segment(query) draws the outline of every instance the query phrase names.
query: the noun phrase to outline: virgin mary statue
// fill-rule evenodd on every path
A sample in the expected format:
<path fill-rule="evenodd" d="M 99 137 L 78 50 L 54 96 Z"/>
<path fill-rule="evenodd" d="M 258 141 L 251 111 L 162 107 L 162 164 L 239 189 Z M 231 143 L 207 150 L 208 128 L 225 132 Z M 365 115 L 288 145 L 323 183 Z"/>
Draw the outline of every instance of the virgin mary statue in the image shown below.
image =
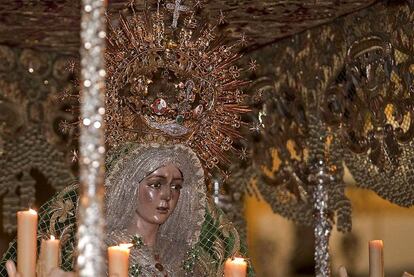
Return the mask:
<path fill-rule="evenodd" d="M 227 258 L 239 255 L 245 256 L 245 250 L 241 245 L 237 231 L 218 208 L 207 198 L 203 168 L 196 154 L 189 148 L 181 144 L 171 145 L 150 144 L 146 145 L 126 144 L 113 152 L 107 160 L 108 172 L 105 185 L 106 189 L 105 201 L 107 229 L 107 246 L 128 242 L 132 244 L 130 259 L 130 276 L 223 276 L 224 263 Z M 39 212 L 39 240 L 53 235 L 61 239 L 61 268 L 67 271 L 72 271 L 74 267 L 75 234 L 78 199 L 77 184 L 72 184 L 42 206 Z M 16 260 L 16 246 L 14 241 L 3 258 L 2 265 L 8 260 Z M 2 266 L 1 276 L 7 276 L 6 269 Z"/>
<path fill-rule="evenodd" d="M 237 130 L 242 123 L 239 115 L 249 110 L 241 104 L 244 98 L 239 89 L 247 82 L 238 80 L 240 69 L 233 65 L 239 55 L 234 53 L 237 43 L 226 47 L 215 41 L 214 29 L 197 19 L 191 7 L 187 7 L 187 13 L 177 21 L 162 5 L 149 6 L 142 12 L 135 11 L 131 6 L 131 13 L 122 15 L 111 26 L 108 36 L 107 62 L 106 119 L 106 144 L 113 148 L 107 153 L 105 189 L 106 246 L 131 243 L 129 276 L 223 276 L 225 260 L 237 256 L 247 256 L 235 228 L 209 198 L 206 193 L 206 178 L 212 169 L 219 171 L 222 165 L 228 163 L 226 151 L 233 150 L 232 143 L 240 136 Z M 59 193 L 39 209 L 39 241 L 52 235 L 61 239 L 61 270 L 74 271 L 78 203 L 78 185 L 74 183 Z M 12 242 L 3 258 L 0 269 L 0 276 L 7 276 L 6 260 L 16 261 L 16 243 Z M 48 277 L 38 265 L 38 275 Z M 12 276 L 13 263 L 9 262 L 8 272 Z M 253 276 L 253 271 L 249 265 L 248 276 Z"/>

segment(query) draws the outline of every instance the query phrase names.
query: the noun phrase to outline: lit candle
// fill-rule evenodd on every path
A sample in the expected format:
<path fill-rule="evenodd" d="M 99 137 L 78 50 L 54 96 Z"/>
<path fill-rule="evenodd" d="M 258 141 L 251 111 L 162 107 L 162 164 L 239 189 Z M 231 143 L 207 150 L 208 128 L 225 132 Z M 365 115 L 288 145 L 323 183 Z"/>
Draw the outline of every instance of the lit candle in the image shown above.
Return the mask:
<path fill-rule="evenodd" d="M 372 277 L 384 277 L 384 268 L 383 247 L 383 241 L 381 240 L 374 240 L 369 242 L 369 276 Z"/>
<path fill-rule="evenodd" d="M 36 271 L 37 244 L 37 230 L 38 216 L 36 211 L 31 209 L 27 211 L 19 211 L 17 214 L 17 270 L 21 277 L 35 277 Z"/>
<path fill-rule="evenodd" d="M 237 258 L 237 257 L 233 259 L 228 258 L 225 264 L 224 275 L 226 277 L 245 277 L 247 273 L 247 262 L 242 258 Z"/>
<path fill-rule="evenodd" d="M 132 247 L 132 244 L 119 244 L 121 245 L 117 246 L 108 247 L 108 252 L 109 276 L 126 277 L 128 277 L 129 259 L 130 247 Z"/>
<path fill-rule="evenodd" d="M 58 267 L 59 267 L 59 258 L 60 244 L 60 240 L 56 239 L 52 234 L 51 239 L 42 241 L 41 254 L 43 260 L 44 270 L 44 271 L 48 277 L 50 272 L 50 271 Z"/>

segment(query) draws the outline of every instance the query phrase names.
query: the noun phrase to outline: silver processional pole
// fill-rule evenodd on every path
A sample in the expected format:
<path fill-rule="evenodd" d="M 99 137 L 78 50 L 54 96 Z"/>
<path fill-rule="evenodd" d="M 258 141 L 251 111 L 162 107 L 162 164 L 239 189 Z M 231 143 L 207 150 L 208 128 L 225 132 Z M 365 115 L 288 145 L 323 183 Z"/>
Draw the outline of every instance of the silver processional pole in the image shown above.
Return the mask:
<path fill-rule="evenodd" d="M 105 16 L 106 0 L 82 0 L 81 9 L 81 45 L 80 49 L 81 61 L 81 117 L 80 156 L 80 190 L 78 236 L 78 243 L 77 272 L 79 277 L 95 277 L 106 276 L 106 253 L 104 247 L 104 216 L 103 211 L 105 147 L 104 143 L 105 83 L 105 69 L 104 56 L 106 37 L 106 20 Z"/>

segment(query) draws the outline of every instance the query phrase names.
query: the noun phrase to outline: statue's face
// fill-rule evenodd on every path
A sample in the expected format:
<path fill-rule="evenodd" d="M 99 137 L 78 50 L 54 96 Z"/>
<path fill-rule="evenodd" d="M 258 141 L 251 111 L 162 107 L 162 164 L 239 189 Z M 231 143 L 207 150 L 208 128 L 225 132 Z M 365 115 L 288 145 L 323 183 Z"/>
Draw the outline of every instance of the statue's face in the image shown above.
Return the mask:
<path fill-rule="evenodd" d="M 137 209 L 137 213 L 141 218 L 149 223 L 156 224 L 162 224 L 167 220 L 174 210 L 177 204 L 180 194 L 180 190 L 183 183 L 183 179 L 181 171 L 173 164 L 169 164 L 159 168 L 143 179 L 139 186 Z"/>

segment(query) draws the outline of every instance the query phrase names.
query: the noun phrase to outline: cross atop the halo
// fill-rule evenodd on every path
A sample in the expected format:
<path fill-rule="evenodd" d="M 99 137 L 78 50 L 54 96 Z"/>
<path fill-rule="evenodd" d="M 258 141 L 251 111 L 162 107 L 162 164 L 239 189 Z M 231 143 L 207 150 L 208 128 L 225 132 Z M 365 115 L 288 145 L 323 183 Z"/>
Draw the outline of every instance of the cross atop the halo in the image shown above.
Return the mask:
<path fill-rule="evenodd" d="M 166 6 L 167 9 L 173 11 L 173 21 L 171 26 L 174 28 L 176 28 L 178 23 L 179 15 L 180 17 L 180 12 L 185 12 L 190 10 L 189 7 L 180 4 L 182 0 L 175 0 L 175 3 L 168 3 Z"/>

